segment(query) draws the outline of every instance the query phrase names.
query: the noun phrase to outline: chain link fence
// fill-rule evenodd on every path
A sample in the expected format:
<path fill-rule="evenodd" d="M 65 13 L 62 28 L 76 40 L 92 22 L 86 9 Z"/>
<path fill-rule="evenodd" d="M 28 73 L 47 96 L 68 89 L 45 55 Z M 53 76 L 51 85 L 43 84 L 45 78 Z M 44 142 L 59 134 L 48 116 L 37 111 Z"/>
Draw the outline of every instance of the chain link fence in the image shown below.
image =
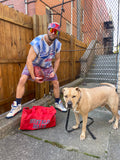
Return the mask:
<path fill-rule="evenodd" d="M 119 20 L 119 0 L 58 0 L 54 1 L 50 0 L 49 1 L 45 0 L 41 0 L 41 2 L 47 6 L 46 8 L 46 12 L 48 16 L 48 23 L 52 21 L 56 21 L 60 23 L 62 31 L 74 36 L 75 37 L 79 40 L 89 45 L 91 41 L 96 39 L 99 43 L 104 44 L 105 50 L 105 52 L 109 52 L 109 53 L 116 49 L 115 46 L 116 48 L 118 44 Z"/>
<path fill-rule="evenodd" d="M 47 5 L 46 12 L 48 16 L 48 23 L 52 21 L 56 21 L 60 23 L 62 31 L 67 33 L 73 36 L 84 43 L 88 45 L 88 49 L 81 60 L 81 71 L 80 76 L 84 76 L 86 81 L 89 82 L 108 82 L 112 83 L 117 84 L 118 64 L 119 41 L 119 14 L 120 4 L 119 0 L 59 0 L 53 3 L 53 1 L 51 0 L 47 1 L 45 0 L 40 1 L 46 5 Z M 92 41 L 95 41 L 95 45 L 91 48 Z M 81 51 L 78 52 L 81 53 Z"/>

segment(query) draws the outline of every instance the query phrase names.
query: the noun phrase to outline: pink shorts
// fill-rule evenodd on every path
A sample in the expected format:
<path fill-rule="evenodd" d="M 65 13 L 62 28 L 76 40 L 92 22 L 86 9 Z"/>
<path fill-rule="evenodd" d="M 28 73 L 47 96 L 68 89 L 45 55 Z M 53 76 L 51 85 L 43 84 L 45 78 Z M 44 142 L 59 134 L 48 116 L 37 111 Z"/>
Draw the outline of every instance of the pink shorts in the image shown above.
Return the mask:
<path fill-rule="evenodd" d="M 43 68 L 41 67 L 42 70 L 44 74 L 44 81 L 51 81 L 58 80 L 56 73 L 55 76 L 52 78 L 49 77 L 50 73 L 54 72 L 53 71 L 53 67 L 47 68 Z M 26 64 L 22 72 L 22 75 L 26 75 L 29 76 L 29 80 L 33 80 L 31 77 L 31 76 L 27 67 L 27 66 Z"/>

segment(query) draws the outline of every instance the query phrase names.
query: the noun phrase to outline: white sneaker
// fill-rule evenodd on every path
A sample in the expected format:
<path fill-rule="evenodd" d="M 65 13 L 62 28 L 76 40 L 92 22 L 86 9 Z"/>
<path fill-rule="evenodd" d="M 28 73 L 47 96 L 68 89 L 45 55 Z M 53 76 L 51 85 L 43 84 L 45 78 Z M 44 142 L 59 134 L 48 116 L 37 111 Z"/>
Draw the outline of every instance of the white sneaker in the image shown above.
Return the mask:
<path fill-rule="evenodd" d="M 7 119 L 14 117 L 16 114 L 22 111 L 21 104 L 18 104 L 18 106 L 16 101 L 15 100 L 11 106 L 11 110 L 10 111 L 6 116 Z"/>
<path fill-rule="evenodd" d="M 55 106 L 55 108 L 58 109 L 63 112 L 66 112 L 67 110 L 63 105 L 62 101 L 60 100 L 58 104 L 56 101 Z"/>

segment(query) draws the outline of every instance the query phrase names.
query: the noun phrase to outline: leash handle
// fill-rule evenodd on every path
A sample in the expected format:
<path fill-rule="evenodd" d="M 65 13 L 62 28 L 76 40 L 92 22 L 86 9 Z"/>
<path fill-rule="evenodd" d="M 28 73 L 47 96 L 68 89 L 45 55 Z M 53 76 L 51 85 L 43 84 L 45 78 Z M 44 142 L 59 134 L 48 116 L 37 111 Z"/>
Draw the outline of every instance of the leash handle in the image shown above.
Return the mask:
<path fill-rule="evenodd" d="M 71 132 L 75 130 L 77 130 L 75 129 L 70 129 L 69 131 L 68 126 L 69 117 L 70 113 L 70 109 L 68 109 L 68 112 L 65 126 L 66 131 L 70 133 Z M 95 141 L 96 138 L 91 131 L 90 132 L 89 126 L 92 125 L 93 121 L 94 122 L 93 118 L 89 117 L 87 118 L 91 120 L 92 121 L 88 124 L 87 124 L 86 128 L 91 136 L 92 136 L 92 137 Z M 78 128 L 76 129 L 81 128 L 80 127 L 80 124 L 84 122 L 82 121 L 81 120 Z"/>

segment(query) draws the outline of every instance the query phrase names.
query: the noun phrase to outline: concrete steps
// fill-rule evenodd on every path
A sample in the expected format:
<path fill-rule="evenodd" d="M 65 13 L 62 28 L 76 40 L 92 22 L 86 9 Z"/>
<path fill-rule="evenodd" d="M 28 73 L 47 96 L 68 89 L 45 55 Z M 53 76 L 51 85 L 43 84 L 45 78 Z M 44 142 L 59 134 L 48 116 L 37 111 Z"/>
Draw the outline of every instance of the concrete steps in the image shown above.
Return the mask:
<path fill-rule="evenodd" d="M 95 56 L 92 64 L 85 78 L 85 82 L 96 82 L 94 83 L 106 82 L 116 84 L 117 82 L 117 54 L 111 54 L 107 55 L 97 55 Z"/>

